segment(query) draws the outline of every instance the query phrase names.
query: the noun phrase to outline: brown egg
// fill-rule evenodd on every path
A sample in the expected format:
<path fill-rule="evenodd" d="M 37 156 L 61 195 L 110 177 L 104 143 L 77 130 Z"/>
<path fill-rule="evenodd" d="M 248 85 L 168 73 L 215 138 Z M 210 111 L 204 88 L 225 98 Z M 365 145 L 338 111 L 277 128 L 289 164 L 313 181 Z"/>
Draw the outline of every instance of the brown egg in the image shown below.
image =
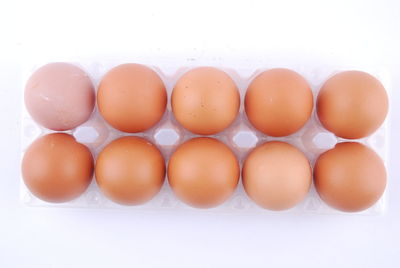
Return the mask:
<path fill-rule="evenodd" d="M 162 117 L 165 111 L 167 102 L 167 95 L 165 87 L 162 81 L 156 72 L 145 66 L 137 64 L 122 64 L 110 70 L 103 78 L 100 83 L 97 96 L 98 105 L 100 113 L 109 124 L 118 130 L 131 133 L 142 132 L 154 126 Z"/>
<path fill-rule="evenodd" d="M 94 108 L 95 102 L 95 94 L 93 85 L 90 79 L 86 73 L 78 67 L 68 63 L 57 62 L 59 63 L 51 63 L 43 66 L 34 72 L 27 82 L 25 90 L 25 103 L 28 111 L 36 122 L 47 128 L 54 130 L 61 131 L 72 129 L 85 122 L 90 116 Z"/>
<path fill-rule="evenodd" d="M 304 126 L 310 117 L 313 109 L 313 96 L 310 87 L 305 79 L 301 75 L 291 70 L 278 68 L 268 70 L 260 74 L 252 81 L 247 90 L 245 100 L 245 108 L 246 114 L 251 124 L 257 129 L 265 134 L 276 137 L 289 135 L 294 133 Z"/>
<path fill-rule="evenodd" d="M 235 119 L 238 113 L 240 104 L 240 98 L 238 90 L 233 80 L 224 72 L 218 69 L 211 67 L 201 67 L 190 70 L 181 77 L 173 89 L 171 100 L 173 113 L 178 122 L 185 128 L 194 133 L 202 135 L 211 135 L 222 131 L 230 125 Z"/>
<path fill-rule="evenodd" d="M 194 138 L 180 145 L 176 151 L 171 156 L 168 167 L 168 177 L 170 186 L 176 195 L 184 202 L 191 206 L 199 208 L 208 208 L 218 206 L 230 197 L 237 186 L 240 174 L 240 169 L 238 161 L 232 151 L 224 143 L 212 138 L 201 137 L 199 138 Z"/>
<path fill-rule="evenodd" d="M 364 72 L 356 71 L 346 71 L 337 74 L 327 80 L 320 91 L 317 101 L 317 111 L 319 119 L 324 127 L 339 137 L 350 139 L 356 139 L 368 136 L 378 129 L 385 119 L 388 111 L 388 97 L 382 84 L 374 77 Z"/>
<path fill-rule="evenodd" d="M 154 197 L 160 190 L 163 184 L 165 176 L 165 163 L 162 155 L 155 145 L 144 139 L 139 137 L 124 137 L 115 140 L 106 146 L 99 155 L 97 159 L 95 173 L 97 183 L 103 193 L 114 202 L 125 205 L 137 205 L 145 203 Z"/>
<path fill-rule="evenodd" d="M 253 201 L 263 208 L 273 210 L 285 210 L 293 207 L 304 199 L 308 192 L 312 181 L 312 171 L 308 160 L 303 153 L 293 146 L 283 142 L 274 141 L 267 142 L 255 148 L 248 156 L 244 163 L 242 173 L 242 180 L 246 192 Z"/>
<path fill-rule="evenodd" d="M 320 196 L 328 205 L 339 210 L 350 212 L 365 210 L 377 202 L 383 193 L 386 185 L 386 172 L 384 164 L 378 155 L 366 146 L 359 143 L 347 142 L 336 144 L 336 147 L 322 154 L 315 163 L 314 172 L 314 179 L 316 188 Z"/>
<path fill-rule="evenodd" d="M 23 179 L 26 185 L 33 194 L 44 201 L 53 202 L 64 202 L 69 201 L 78 197 L 86 190 L 92 179 L 93 167 L 93 159 L 91 153 L 87 147 L 82 144 L 77 142 L 73 136 L 63 133 L 52 133 L 44 136 L 38 139 L 31 144 L 25 153 L 22 162 L 22 173 Z"/>

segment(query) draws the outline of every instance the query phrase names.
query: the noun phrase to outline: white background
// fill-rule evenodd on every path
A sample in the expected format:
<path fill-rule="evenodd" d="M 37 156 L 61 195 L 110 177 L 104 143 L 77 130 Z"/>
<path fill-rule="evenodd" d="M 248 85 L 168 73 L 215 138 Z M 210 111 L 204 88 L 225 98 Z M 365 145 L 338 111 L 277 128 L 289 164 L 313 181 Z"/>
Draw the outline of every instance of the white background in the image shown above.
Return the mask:
<path fill-rule="evenodd" d="M 400 141 L 400 90 L 400 1 L 248 1 L 144 1 L 112 1 L 104 2 L 64 1 L 18 1 L 0 2 L 0 172 L 0 267 L 225 267 L 400 267 Z M 19 201 L 19 119 L 22 94 L 20 78 L 20 64 L 26 56 L 39 58 L 43 55 L 102 57 L 129 57 L 133 52 L 171 58 L 179 62 L 191 57 L 208 58 L 219 57 L 227 61 L 260 59 L 260 64 L 274 62 L 302 62 L 309 65 L 320 66 L 344 63 L 356 66 L 373 65 L 391 70 L 393 77 L 393 93 L 391 99 L 392 133 L 388 191 L 389 202 L 384 216 L 328 215 L 309 214 L 299 215 L 221 215 L 199 211 L 195 213 L 140 213 L 122 210 L 57 209 L 24 207 Z"/>

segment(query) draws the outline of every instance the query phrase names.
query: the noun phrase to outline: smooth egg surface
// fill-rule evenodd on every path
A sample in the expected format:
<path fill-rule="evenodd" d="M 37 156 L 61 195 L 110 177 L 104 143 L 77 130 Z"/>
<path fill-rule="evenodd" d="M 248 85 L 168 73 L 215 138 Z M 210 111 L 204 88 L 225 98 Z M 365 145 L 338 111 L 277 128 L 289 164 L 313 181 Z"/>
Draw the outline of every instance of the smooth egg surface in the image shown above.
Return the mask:
<path fill-rule="evenodd" d="M 374 77 L 367 73 L 359 71 L 346 71 L 337 74 L 327 80 L 320 90 L 317 100 L 317 113 L 320 121 L 324 127 L 338 136 L 347 139 L 358 139 L 368 136 L 377 130 L 384 121 L 388 112 L 388 97 L 385 89 L 381 83 Z"/>
<path fill-rule="evenodd" d="M 101 190 L 108 198 L 117 203 L 124 205 L 137 205 L 145 203 L 154 197 L 160 190 L 164 182 L 165 176 L 165 164 L 164 159 L 161 153 L 155 145 L 143 138 L 130 136 L 116 139 L 106 146 L 100 153 L 97 159 L 95 173 L 97 183 Z"/>
<path fill-rule="evenodd" d="M 101 114 L 106 121 L 113 127 L 121 131 L 131 133 L 142 132 L 152 127 L 160 121 L 166 109 L 167 101 L 167 93 L 163 82 L 156 72 L 146 66 L 138 64 L 129 63 L 116 66 L 103 76 L 99 86 L 97 96 L 98 107 Z"/>
<path fill-rule="evenodd" d="M 287 143 L 278 141 L 271 141 L 260 145 L 250 152 L 243 165 L 242 176 L 243 185 L 248 196 L 256 203 L 263 208 L 271 210 L 285 210 L 293 207 L 303 200 L 309 191 L 310 186 L 312 182 L 312 173 L 310 163 L 304 154 L 295 147 Z"/>
<path fill-rule="evenodd" d="M 196 134 L 205 135 L 211 135 L 222 131 L 232 124 L 238 113 L 240 105 L 240 97 L 238 89 L 235 83 L 228 74 L 218 69 L 211 67 L 200 67 L 191 70 L 184 74 L 177 82 L 173 90 L 171 100 L 172 110 L 174 115 L 177 120 L 183 127 Z"/>
<path fill-rule="evenodd" d="M 254 78 L 247 89 L 245 99 L 245 111 L 248 119 L 255 128 L 267 135 L 276 137 L 287 136 L 296 132 L 303 127 L 310 117 L 313 109 L 313 94 L 307 81 L 299 74 L 289 69 L 278 68 L 265 71 Z"/>
<path fill-rule="evenodd" d="M 239 164 L 233 152 L 223 143 L 213 138 L 201 137 L 194 138 L 180 145 L 170 158 L 168 168 L 168 178 L 170 186 L 179 199 L 191 206 L 199 208 L 209 208 L 217 206 L 221 204 L 229 198 L 235 190 L 239 180 L 240 172 Z"/>

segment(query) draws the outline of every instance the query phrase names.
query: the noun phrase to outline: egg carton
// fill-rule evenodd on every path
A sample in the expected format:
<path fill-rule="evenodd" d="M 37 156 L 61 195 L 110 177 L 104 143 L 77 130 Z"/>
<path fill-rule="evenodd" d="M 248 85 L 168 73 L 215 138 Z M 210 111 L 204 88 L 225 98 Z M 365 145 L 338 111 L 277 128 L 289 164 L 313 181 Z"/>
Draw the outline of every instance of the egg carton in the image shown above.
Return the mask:
<path fill-rule="evenodd" d="M 179 64 L 168 58 L 137 57 L 133 60 L 110 59 L 102 62 L 91 59 L 70 59 L 64 60 L 79 66 L 89 74 L 96 88 L 104 74 L 113 67 L 123 63 L 132 62 L 144 64 L 156 71 L 164 82 L 168 93 L 168 100 L 167 109 L 162 119 L 152 128 L 142 133 L 133 134 L 121 132 L 108 125 L 98 112 L 97 106 L 88 121 L 74 129 L 63 132 L 71 134 L 80 142 L 86 145 L 91 151 L 95 159 L 104 146 L 115 139 L 124 136 L 138 136 L 146 138 L 155 144 L 161 151 L 167 163 L 172 152 L 182 143 L 187 140 L 198 136 L 184 129 L 175 119 L 171 110 L 170 98 L 173 87 L 181 75 L 193 68 L 201 66 L 212 66 L 223 70 L 229 74 L 239 88 L 241 100 L 240 111 L 235 121 L 223 132 L 210 136 L 222 141 L 232 149 L 242 166 L 245 157 L 254 147 L 268 141 L 283 141 L 294 145 L 304 153 L 313 167 L 318 156 L 325 151 L 334 147 L 336 143 L 346 141 L 346 139 L 339 138 L 325 129 L 320 123 L 315 111 L 315 103 L 320 87 L 331 76 L 341 71 L 355 69 L 368 72 L 378 78 L 385 87 L 390 98 L 391 85 L 390 74 L 384 70 L 375 68 L 357 68 L 357 66 L 348 66 L 314 67 L 290 64 L 272 65 L 249 61 L 237 61 L 229 66 L 220 59 L 205 60 L 190 58 L 183 64 Z M 289 136 L 279 138 L 267 136 L 254 128 L 248 121 L 244 112 L 244 97 L 247 88 L 252 79 L 263 71 L 277 67 L 282 67 L 291 69 L 302 75 L 308 82 L 312 90 L 314 98 L 314 108 L 311 118 L 301 130 Z M 342 214 L 346 213 L 331 208 L 320 199 L 313 185 L 305 199 L 292 209 L 278 212 L 268 210 L 261 208 L 248 198 L 240 181 L 237 188 L 229 200 L 217 207 L 204 210 L 193 208 L 185 204 L 176 198 L 166 180 L 160 192 L 150 201 L 142 205 L 134 206 L 122 206 L 111 201 L 104 196 L 99 189 L 94 178 L 87 191 L 78 198 L 69 202 L 58 204 L 44 202 L 31 194 L 25 185 L 21 175 L 20 196 L 23 204 L 33 207 L 126 209 L 134 211 L 202 211 L 224 213 L 268 213 L 272 214 L 293 213 L 313 213 Z M 29 145 L 36 139 L 46 134 L 54 132 L 39 125 L 33 120 L 22 102 L 21 141 L 21 158 Z M 386 166 L 388 161 L 390 111 L 384 123 L 373 135 L 362 139 L 353 140 L 364 144 L 372 148 L 383 160 Z M 378 215 L 384 212 L 387 196 L 386 190 L 380 200 L 374 205 L 366 210 L 352 214 Z M 23 89 L 28 78 L 36 69 L 49 62 L 37 62 L 24 65 L 24 80 Z"/>

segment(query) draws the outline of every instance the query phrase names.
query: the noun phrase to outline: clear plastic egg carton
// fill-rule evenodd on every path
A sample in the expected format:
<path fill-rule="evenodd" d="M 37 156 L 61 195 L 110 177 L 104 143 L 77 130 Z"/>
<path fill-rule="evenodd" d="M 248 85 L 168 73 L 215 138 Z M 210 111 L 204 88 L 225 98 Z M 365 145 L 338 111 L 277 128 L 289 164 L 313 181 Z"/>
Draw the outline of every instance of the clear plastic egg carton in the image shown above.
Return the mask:
<path fill-rule="evenodd" d="M 244 98 L 247 87 L 253 78 L 264 70 L 280 67 L 291 69 L 301 74 L 309 83 L 313 92 L 315 104 L 319 89 L 328 78 L 337 72 L 354 69 L 368 72 L 378 78 L 386 88 L 390 100 L 390 74 L 383 70 L 374 68 L 340 67 L 289 65 L 270 65 L 248 60 L 231 64 L 224 63 L 222 59 L 202 60 L 189 57 L 182 65 L 167 58 L 158 58 L 138 57 L 130 60 L 108 60 L 100 62 L 93 59 L 68 59 L 39 62 L 25 66 L 22 88 L 29 77 L 37 68 L 52 61 L 66 61 L 79 66 L 89 74 L 96 88 L 104 74 L 109 70 L 117 65 L 129 62 L 144 64 L 156 71 L 164 81 L 168 94 L 167 110 L 160 122 L 146 132 L 133 134 L 120 132 L 106 123 L 96 108 L 88 121 L 73 130 L 64 132 L 71 134 L 80 142 L 89 147 L 95 159 L 104 146 L 116 138 L 123 136 L 141 136 L 156 144 L 163 154 L 167 163 L 171 154 L 182 142 L 197 136 L 184 129 L 174 118 L 171 109 L 170 98 L 173 87 L 180 76 L 192 68 L 202 66 L 211 66 L 222 69 L 232 77 L 239 89 L 241 98 L 241 105 L 239 115 L 231 126 L 222 132 L 211 136 L 224 142 L 234 151 L 241 165 L 252 148 L 265 142 L 276 140 L 288 142 L 303 151 L 313 167 L 315 161 L 322 152 L 334 147 L 337 142 L 346 141 L 325 130 L 319 122 L 314 108 L 311 118 L 301 130 L 289 136 L 278 138 L 268 136 L 258 131 L 249 123 L 244 112 Z M 305 199 L 294 208 L 284 211 L 276 212 L 260 208 L 248 198 L 240 180 L 236 190 L 229 200 L 216 208 L 206 209 L 196 209 L 185 204 L 175 197 L 166 179 L 161 191 L 148 203 L 137 206 L 122 206 L 111 201 L 104 196 L 99 189 L 94 178 L 86 192 L 78 198 L 70 202 L 53 204 L 42 201 L 31 194 L 24 184 L 21 177 L 20 192 L 22 201 L 26 206 L 39 207 L 50 207 L 126 209 L 134 211 L 151 211 L 156 212 L 176 210 L 227 213 L 268 213 L 272 214 L 291 213 L 332 213 L 345 214 L 326 205 L 319 197 L 313 185 Z M 373 135 L 366 138 L 350 141 L 356 141 L 367 145 L 375 150 L 387 165 L 389 142 L 390 111 L 384 123 Z M 22 155 L 30 144 L 40 136 L 54 132 L 38 125 L 31 117 L 22 103 L 21 142 Z M 364 211 L 352 214 L 380 215 L 384 210 L 387 193 L 387 189 L 383 196 L 375 205 Z"/>

